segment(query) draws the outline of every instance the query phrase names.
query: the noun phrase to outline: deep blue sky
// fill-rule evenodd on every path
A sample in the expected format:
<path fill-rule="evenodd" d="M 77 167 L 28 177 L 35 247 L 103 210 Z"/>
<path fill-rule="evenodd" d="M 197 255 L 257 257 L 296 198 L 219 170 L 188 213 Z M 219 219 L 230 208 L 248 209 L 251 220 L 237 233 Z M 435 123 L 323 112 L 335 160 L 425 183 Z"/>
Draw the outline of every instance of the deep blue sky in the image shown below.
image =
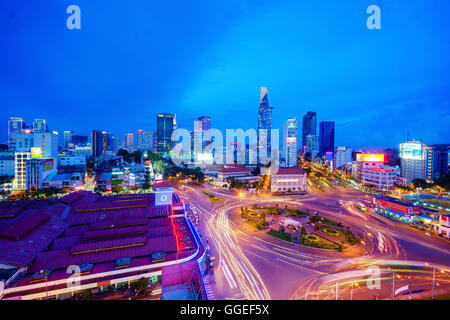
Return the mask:
<path fill-rule="evenodd" d="M 267 86 L 273 110 L 274 127 L 282 128 L 282 122 L 289 117 L 301 118 L 307 110 L 317 111 L 318 120 L 336 120 L 336 144 L 357 147 L 394 147 L 408 135 L 429 143 L 450 143 L 450 1 L 444 0 L 376 0 L 264 1 L 226 0 L 167 1 L 53 0 L 0 0 L 0 141 L 6 141 L 8 116 L 20 116 L 30 123 L 33 118 L 46 118 L 52 130 L 72 130 L 77 134 L 90 134 L 90 130 L 99 128 L 123 136 L 126 132 L 140 129 L 155 130 L 155 115 L 159 112 L 176 112 L 179 125 L 191 129 L 193 118 L 204 115 L 211 116 L 212 126 L 220 129 L 256 127 L 260 86 Z M 368 30 L 366 26 L 366 8 L 371 4 L 380 5 L 382 15 L 382 30 Z M 71 31 L 66 28 L 66 7 L 74 3 L 81 7 L 82 29 Z"/>

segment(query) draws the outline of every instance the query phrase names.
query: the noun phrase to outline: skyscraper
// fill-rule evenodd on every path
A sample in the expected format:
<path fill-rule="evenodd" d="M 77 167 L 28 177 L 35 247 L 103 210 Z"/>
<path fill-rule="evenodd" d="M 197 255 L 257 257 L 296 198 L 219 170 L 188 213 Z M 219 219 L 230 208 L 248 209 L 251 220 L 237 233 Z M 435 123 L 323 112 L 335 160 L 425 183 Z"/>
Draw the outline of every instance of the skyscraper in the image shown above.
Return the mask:
<path fill-rule="evenodd" d="M 173 115 L 169 113 L 158 113 L 157 116 L 157 152 L 162 156 L 168 156 L 172 148 L 172 143 L 171 138 L 173 131 L 173 126 L 174 124 L 173 119 Z"/>
<path fill-rule="evenodd" d="M 307 144 L 306 153 L 309 153 L 311 157 L 311 161 L 315 162 L 318 154 L 319 152 L 319 136 L 317 135 L 308 135 L 307 138 Z"/>
<path fill-rule="evenodd" d="M 91 143 L 92 153 L 92 157 L 95 158 L 105 154 L 107 150 L 108 142 L 107 136 L 107 132 L 99 130 L 96 130 L 92 131 Z"/>
<path fill-rule="evenodd" d="M 270 106 L 269 100 L 268 91 L 266 87 L 261 87 L 259 109 L 258 117 L 257 140 L 258 144 L 257 155 L 257 161 L 259 165 L 261 162 L 261 158 L 263 155 L 270 158 L 271 154 L 271 140 L 272 118 L 272 111 L 273 107 Z"/>
<path fill-rule="evenodd" d="M 285 158 L 286 166 L 287 167 L 297 166 L 297 137 L 298 127 L 296 118 L 287 119 L 287 120 L 284 124 L 284 138 L 283 142 L 284 148 L 284 154 Z"/>
<path fill-rule="evenodd" d="M 15 151 L 16 145 L 16 140 L 12 137 L 15 135 L 20 134 L 22 133 L 22 129 L 25 127 L 25 123 L 23 119 L 19 117 L 10 117 L 8 121 L 8 142 L 9 150 L 11 151 Z"/>
<path fill-rule="evenodd" d="M 128 149 L 132 148 L 134 144 L 133 139 L 134 141 L 134 137 L 133 133 L 126 133 L 125 138 L 125 147 Z"/>
<path fill-rule="evenodd" d="M 317 125 L 317 121 L 316 112 L 309 111 L 303 116 L 302 127 L 302 151 L 306 151 L 305 150 L 307 146 L 307 136 L 309 135 L 313 135 L 313 136 L 317 134 L 316 129 Z"/>
<path fill-rule="evenodd" d="M 48 131 L 48 127 L 45 119 L 34 119 L 32 127 L 34 133 L 35 132 L 44 132 Z"/>
<path fill-rule="evenodd" d="M 138 130 L 137 131 L 137 145 L 136 145 L 138 150 L 152 151 L 153 149 L 153 132 L 151 131 L 147 131 L 140 129 Z"/>
<path fill-rule="evenodd" d="M 68 148 L 69 144 L 72 143 L 72 136 L 73 132 L 71 131 L 64 131 L 63 134 L 63 146 L 64 148 Z"/>
<path fill-rule="evenodd" d="M 322 121 L 321 123 L 320 121 L 319 147 L 319 151 L 321 156 L 325 156 L 327 155 L 332 157 L 334 153 L 335 130 L 335 123 L 330 121 Z"/>
<path fill-rule="evenodd" d="M 448 156 L 450 149 L 450 145 L 446 144 L 437 144 L 426 147 L 426 177 L 428 181 L 436 181 L 439 177 L 444 176 L 448 173 L 448 166 L 449 156 Z"/>

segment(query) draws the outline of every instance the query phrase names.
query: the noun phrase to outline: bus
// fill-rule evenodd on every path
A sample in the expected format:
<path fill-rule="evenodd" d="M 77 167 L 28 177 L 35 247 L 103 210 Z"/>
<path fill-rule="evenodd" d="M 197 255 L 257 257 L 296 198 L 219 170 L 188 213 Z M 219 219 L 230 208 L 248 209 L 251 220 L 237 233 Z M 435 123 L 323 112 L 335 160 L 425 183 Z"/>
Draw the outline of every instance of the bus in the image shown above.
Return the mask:
<path fill-rule="evenodd" d="M 360 211 L 365 212 L 367 211 L 367 209 L 365 205 L 359 202 L 356 202 L 356 206 Z"/>

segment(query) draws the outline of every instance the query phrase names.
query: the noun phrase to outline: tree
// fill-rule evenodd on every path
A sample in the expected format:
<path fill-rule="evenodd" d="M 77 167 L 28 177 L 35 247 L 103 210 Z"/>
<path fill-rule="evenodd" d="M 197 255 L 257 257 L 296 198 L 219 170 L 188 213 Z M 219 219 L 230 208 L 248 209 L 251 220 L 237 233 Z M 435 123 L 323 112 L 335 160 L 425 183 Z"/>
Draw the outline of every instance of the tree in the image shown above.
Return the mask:
<path fill-rule="evenodd" d="M 285 228 L 284 225 L 280 225 L 279 231 L 283 233 L 285 232 Z"/>
<path fill-rule="evenodd" d="M 415 179 L 412 181 L 412 185 L 413 184 L 415 188 L 420 188 L 424 189 L 429 187 L 431 185 L 429 184 L 424 180 L 422 179 Z"/>

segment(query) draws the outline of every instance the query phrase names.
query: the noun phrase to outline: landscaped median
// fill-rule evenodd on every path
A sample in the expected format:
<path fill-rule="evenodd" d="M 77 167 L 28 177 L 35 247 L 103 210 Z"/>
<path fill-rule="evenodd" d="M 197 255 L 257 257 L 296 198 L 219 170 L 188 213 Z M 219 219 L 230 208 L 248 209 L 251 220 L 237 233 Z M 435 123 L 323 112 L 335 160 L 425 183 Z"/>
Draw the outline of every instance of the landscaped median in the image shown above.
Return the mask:
<path fill-rule="evenodd" d="M 210 199 L 211 203 L 215 203 L 221 201 L 222 201 L 224 200 L 208 193 L 204 192 L 203 193 Z"/>
<path fill-rule="evenodd" d="M 319 235 L 312 233 L 304 235 L 298 234 L 298 242 L 294 241 L 291 233 L 287 232 L 277 231 L 272 229 L 267 232 L 268 236 L 269 235 L 284 241 L 296 243 L 300 245 L 316 248 L 332 250 L 342 250 L 342 245 L 324 238 Z"/>

